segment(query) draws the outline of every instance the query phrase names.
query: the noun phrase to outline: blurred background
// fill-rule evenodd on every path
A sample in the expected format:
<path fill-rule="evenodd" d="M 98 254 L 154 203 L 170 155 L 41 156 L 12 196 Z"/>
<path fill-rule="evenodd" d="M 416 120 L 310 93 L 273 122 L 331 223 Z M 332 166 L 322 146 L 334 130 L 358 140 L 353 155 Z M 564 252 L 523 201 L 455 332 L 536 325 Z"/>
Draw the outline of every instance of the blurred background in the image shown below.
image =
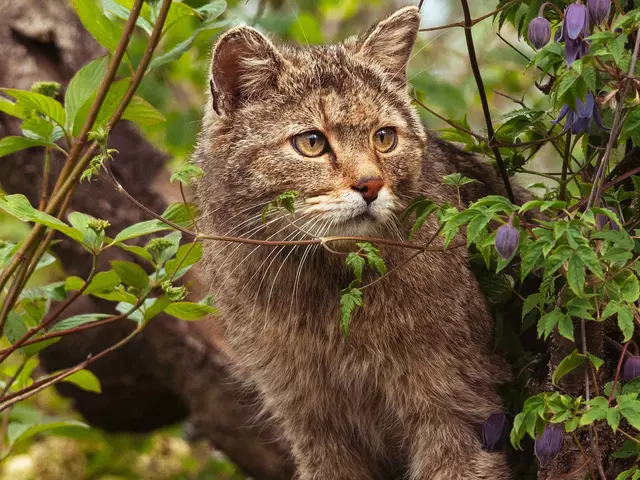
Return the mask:
<path fill-rule="evenodd" d="M 145 128 L 144 135 L 158 148 L 167 152 L 171 159 L 170 168 L 175 169 L 187 161 L 195 142 L 208 84 L 209 51 L 216 36 L 231 25 L 249 24 L 273 36 L 277 41 L 299 44 L 319 44 L 339 41 L 363 30 L 401 6 L 412 3 L 397 0 L 228 0 L 228 8 L 220 19 L 229 22 L 216 31 L 202 31 L 195 40 L 192 47 L 177 61 L 155 70 L 144 80 L 138 93 L 165 115 L 166 122 Z M 35 436 L 18 444 L 10 455 L 0 466 L 0 478 L 8 480 L 119 479 L 244 479 L 232 465 L 203 442 L 189 442 L 188 426 L 177 425 L 171 428 L 145 435 L 103 433 L 99 430 L 62 429 L 55 431 L 55 435 Z M 428 106 L 447 118 L 459 121 L 465 118 L 473 130 L 484 133 L 484 121 L 476 85 L 470 69 L 462 28 L 454 28 L 421 32 L 409 67 L 408 78 Z M 526 43 L 520 41 L 510 25 L 505 25 L 497 36 L 498 26 L 489 18 L 473 28 L 478 57 L 494 118 L 514 108 L 513 101 L 499 93 L 524 101 L 530 107 L 547 108 L 545 99 L 534 86 L 534 71 L 524 69 L 533 53 Z M 49 388 L 27 404 L 15 407 L 14 414 L 26 418 L 30 415 L 82 419 L 70 408 L 70 402 Z M 457 0 L 425 0 L 422 6 L 422 28 L 430 28 L 463 20 L 460 4 Z M 186 16 L 179 20 L 163 40 L 165 49 L 188 39 L 197 27 L 194 17 Z M 27 227 L 0 214 L 0 238 L 18 240 L 25 232 Z M 496 9 L 497 0 L 472 0 L 471 7 L 474 19 Z M 48 282 L 61 278 L 62 268 L 55 262 L 46 269 L 40 270 L 35 282 Z M 143 53 L 147 40 L 145 35 L 137 34 L 129 48 L 135 63 Z M 425 122 L 432 129 L 443 129 L 447 124 L 423 110 L 419 110 Z M 551 164 L 555 162 L 554 151 L 538 156 Z M 192 7 L 201 7 L 208 0 L 183 0 Z M 525 184 L 540 180 L 525 177 L 519 180 Z"/>

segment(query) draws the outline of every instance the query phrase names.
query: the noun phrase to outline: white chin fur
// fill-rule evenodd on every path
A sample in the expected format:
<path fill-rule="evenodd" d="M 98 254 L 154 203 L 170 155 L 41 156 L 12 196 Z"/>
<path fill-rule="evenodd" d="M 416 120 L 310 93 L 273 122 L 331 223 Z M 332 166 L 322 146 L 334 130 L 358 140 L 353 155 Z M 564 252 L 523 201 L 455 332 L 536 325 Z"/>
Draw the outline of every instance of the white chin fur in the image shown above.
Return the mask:
<path fill-rule="evenodd" d="M 368 205 L 359 192 L 346 190 L 334 195 L 323 195 L 306 199 L 304 211 L 309 214 L 322 217 L 330 221 L 331 225 L 325 235 L 344 236 L 348 235 L 359 236 L 373 235 L 381 225 L 392 218 L 395 205 L 395 197 L 387 188 L 383 188 L 379 191 L 377 199 Z"/>

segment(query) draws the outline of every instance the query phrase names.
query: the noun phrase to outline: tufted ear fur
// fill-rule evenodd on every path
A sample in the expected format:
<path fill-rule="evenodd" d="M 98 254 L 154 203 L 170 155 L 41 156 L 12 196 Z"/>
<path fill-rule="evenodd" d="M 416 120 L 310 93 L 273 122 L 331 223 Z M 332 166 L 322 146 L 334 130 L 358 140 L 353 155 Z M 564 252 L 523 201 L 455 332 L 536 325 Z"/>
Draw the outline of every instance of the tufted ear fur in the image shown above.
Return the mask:
<path fill-rule="evenodd" d="M 368 61 L 381 66 L 390 80 L 402 86 L 406 85 L 406 67 L 418 33 L 420 21 L 419 9 L 415 6 L 409 6 L 400 9 L 371 29 L 360 38 L 361 46 L 358 53 Z"/>
<path fill-rule="evenodd" d="M 278 73 L 283 63 L 283 59 L 272 42 L 252 27 L 242 26 L 230 30 L 218 40 L 213 50 L 211 68 L 211 78 L 210 82 L 213 108 L 219 115 L 225 115 L 266 89 L 275 86 Z"/>

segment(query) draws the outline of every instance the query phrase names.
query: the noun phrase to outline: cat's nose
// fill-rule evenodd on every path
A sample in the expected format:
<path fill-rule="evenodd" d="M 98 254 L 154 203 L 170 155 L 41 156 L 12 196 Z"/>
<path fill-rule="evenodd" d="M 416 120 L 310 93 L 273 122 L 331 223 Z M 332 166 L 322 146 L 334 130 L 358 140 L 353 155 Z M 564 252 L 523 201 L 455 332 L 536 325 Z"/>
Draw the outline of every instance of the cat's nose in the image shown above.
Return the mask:
<path fill-rule="evenodd" d="M 355 182 L 352 186 L 353 190 L 360 192 L 364 200 L 369 204 L 376 200 L 378 196 L 380 189 L 384 186 L 384 182 L 382 179 L 374 177 L 364 177 Z"/>

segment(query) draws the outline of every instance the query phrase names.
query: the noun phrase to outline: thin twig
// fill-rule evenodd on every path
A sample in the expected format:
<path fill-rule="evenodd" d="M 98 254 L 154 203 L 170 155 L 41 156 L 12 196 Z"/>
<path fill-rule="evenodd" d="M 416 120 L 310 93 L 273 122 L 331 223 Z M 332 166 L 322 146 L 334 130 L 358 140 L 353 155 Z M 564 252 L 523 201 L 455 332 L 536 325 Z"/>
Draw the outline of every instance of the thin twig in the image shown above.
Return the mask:
<path fill-rule="evenodd" d="M 567 187 L 567 173 L 569 164 L 569 160 L 571 155 L 571 134 L 569 130 L 566 134 L 565 149 L 563 160 L 561 175 L 560 185 L 559 190 L 559 200 L 564 201 L 566 197 Z"/>
<path fill-rule="evenodd" d="M 495 10 L 475 19 L 471 20 L 471 26 L 472 26 L 480 22 L 497 14 L 515 4 L 519 0 L 512 0 L 501 7 Z M 421 32 L 436 31 L 455 27 L 459 27 L 466 28 L 466 23 L 461 21 L 445 25 L 434 27 L 425 28 L 418 30 Z M 419 6 L 420 9 L 424 0 L 421 0 Z"/>
<path fill-rule="evenodd" d="M 501 174 L 505 189 L 510 202 L 515 203 L 513 192 L 511 187 L 507 170 L 501 155 L 499 149 L 493 145 L 495 135 L 485 90 L 476 55 L 471 28 L 473 25 L 467 0 L 461 0 L 465 21 L 465 28 L 464 32 L 471 65 L 478 89 L 482 105 L 486 123 L 488 136 L 490 141 L 489 145 L 492 149 L 499 169 Z"/>

